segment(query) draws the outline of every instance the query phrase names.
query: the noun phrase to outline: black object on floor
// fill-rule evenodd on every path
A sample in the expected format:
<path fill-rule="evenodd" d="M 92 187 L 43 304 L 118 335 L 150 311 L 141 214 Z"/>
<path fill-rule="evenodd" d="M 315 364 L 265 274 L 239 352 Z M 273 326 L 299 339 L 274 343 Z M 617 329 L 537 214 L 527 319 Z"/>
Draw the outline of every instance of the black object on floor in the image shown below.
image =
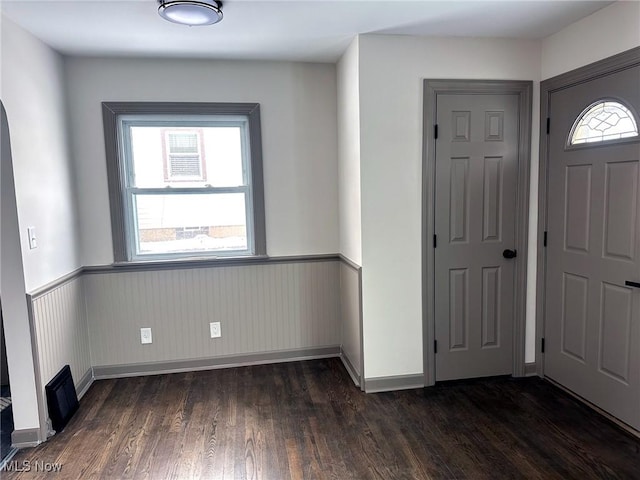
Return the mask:
<path fill-rule="evenodd" d="M 79 409 L 79 404 L 69 365 L 65 365 L 61 370 L 45 387 L 49 416 L 51 420 L 53 429 L 58 433 L 62 431 L 75 412 Z"/>

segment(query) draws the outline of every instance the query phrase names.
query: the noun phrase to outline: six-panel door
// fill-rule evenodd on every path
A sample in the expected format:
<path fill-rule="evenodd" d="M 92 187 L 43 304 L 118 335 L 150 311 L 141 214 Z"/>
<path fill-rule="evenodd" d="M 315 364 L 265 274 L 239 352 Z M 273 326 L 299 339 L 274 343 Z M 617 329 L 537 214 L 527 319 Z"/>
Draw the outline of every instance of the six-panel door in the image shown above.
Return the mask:
<path fill-rule="evenodd" d="M 640 281 L 640 167 L 640 144 L 638 136 L 615 139 L 615 132 L 628 132 L 632 127 L 623 126 L 625 112 L 614 108 L 619 102 L 633 117 L 640 109 L 640 67 L 635 67 L 552 93 L 550 103 L 551 128 L 549 142 L 548 193 L 547 201 L 548 231 L 545 326 L 545 375 L 634 427 L 640 430 L 640 290 L 627 285 L 627 281 Z M 572 129 L 583 112 L 607 99 L 610 106 L 585 119 L 584 128 L 591 131 L 593 137 L 571 146 Z"/>
<path fill-rule="evenodd" d="M 519 116 L 517 95 L 486 95 L 458 94 L 437 96 L 437 120 L 439 135 L 436 145 L 436 182 L 435 227 L 438 243 L 435 252 L 435 314 L 438 349 L 436 357 L 436 381 L 512 373 L 514 282 L 514 259 L 506 259 L 502 252 L 515 246 L 515 223 Z"/>

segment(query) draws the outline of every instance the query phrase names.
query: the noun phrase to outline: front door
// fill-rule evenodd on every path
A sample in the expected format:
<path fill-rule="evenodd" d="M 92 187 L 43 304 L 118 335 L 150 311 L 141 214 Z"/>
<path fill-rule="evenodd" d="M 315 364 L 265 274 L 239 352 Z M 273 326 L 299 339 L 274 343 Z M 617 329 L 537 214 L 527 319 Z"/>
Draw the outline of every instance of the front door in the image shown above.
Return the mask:
<path fill-rule="evenodd" d="M 438 135 L 435 146 L 435 231 L 436 235 L 434 296 L 436 352 L 435 381 L 495 375 L 511 374 L 513 370 L 514 276 L 516 259 L 515 242 L 515 219 L 518 178 L 519 96 L 514 94 L 438 94 L 436 112 Z"/>
<path fill-rule="evenodd" d="M 640 430 L 640 287 L 640 267 L 640 167 L 640 142 L 636 132 L 640 107 L 640 67 L 636 66 L 551 93 L 549 107 L 550 120 L 547 213 L 548 222 L 545 330 L 545 375 L 634 427 Z"/>

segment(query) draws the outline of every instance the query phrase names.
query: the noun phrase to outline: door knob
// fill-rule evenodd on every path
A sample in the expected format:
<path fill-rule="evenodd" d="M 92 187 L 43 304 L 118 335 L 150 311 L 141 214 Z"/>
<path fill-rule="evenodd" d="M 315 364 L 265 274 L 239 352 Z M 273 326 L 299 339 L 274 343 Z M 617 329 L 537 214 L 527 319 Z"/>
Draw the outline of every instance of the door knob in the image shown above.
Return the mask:
<path fill-rule="evenodd" d="M 517 255 L 517 250 L 515 250 L 505 249 L 503 252 L 503 257 L 507 259 L 511 259 L 516 257 Z"/>
<path fill-rule="evenodd" d="M 626 281 L 625 280 L 625 285 L 628 286 L 638 288 L 640 288 L 640 282 Z"/>

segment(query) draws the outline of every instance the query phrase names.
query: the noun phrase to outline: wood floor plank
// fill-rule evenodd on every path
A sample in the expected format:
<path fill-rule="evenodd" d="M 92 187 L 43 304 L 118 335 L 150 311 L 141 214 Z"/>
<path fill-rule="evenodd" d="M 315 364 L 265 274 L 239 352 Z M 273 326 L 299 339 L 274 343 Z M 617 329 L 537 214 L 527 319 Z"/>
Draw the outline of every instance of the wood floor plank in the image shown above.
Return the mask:
<path fill-rule="evenodd" d="M 354 386 L 339 359 L 319 360 L 154 376 L 96 381 L 81 402 L 80 409 L 65 429 L 37 448 L 21 450 L 14 458 L 14 464 L 46 462 L 63 464 L 61 473 L 2 471 L 2 480 L 27 479 L 235 479 L 295 480 L 488 479 L 640 479 L 640 441 L 548 382 L 538 378 L 515 379 L 507 377 L 442 383 L 430 388 L 367 395 Z"/>

